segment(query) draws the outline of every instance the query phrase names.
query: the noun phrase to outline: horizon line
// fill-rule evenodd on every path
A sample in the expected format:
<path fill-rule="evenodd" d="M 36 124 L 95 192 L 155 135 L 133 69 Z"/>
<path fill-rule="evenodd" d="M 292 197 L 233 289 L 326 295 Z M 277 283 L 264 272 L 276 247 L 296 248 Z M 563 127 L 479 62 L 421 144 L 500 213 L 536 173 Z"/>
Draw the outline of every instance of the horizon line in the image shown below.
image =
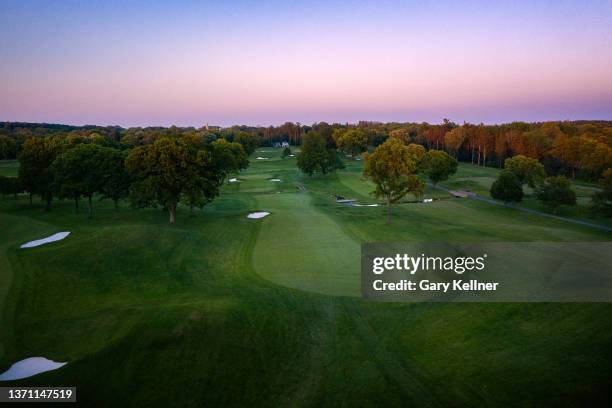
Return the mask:
<path fill-rule="evenodd" d="M 559 122 L 612 122 L 612 118 L 608 119 L 553 119 L 529 121 L 530 120 L 518 120 L 494 122 L 487 122 L 483 121 L 477 122 L 464 121 L 460 123 L 447 118 L 443 118 L 437 123 L 425 121 L 397 121 L 367 120 L 365 119 L 354 122 L 348 121 L 337 121 L 329 122 L 322 120 L 308 124 L 297 121 L 285 121 L 281 123 L 264 125 L 262 124 L 250 124 L 244 123 L 240 124 L 224 125 L 205 123 L 199 126 L 191 125 L 161 125 L 157 124 L 147 125 L 136 125 L 128 126 L 117 124 L 103 124 L 67 122 L 27 121 L 22 121 L 0 120 L 0 123 L 53 125 L 77 127 L 99 127 L 128 129 L 133 128 L 190 128 L 199 129 L 209 127 L 224 129 L 229 129 L 235 127 L 245 127 L 260 128 L 279 127 L 285 124 L 289 123 L 302 126 L 310 126 L 322 123 L 326 123 L 330 125 L 357 126 L 363 122 L 377 124 L 417 124 L 440 125 L 446 120 L 460 126 L 466 124 L 492 126 L 499 126 L 517 123 L 535 124 Z"/>

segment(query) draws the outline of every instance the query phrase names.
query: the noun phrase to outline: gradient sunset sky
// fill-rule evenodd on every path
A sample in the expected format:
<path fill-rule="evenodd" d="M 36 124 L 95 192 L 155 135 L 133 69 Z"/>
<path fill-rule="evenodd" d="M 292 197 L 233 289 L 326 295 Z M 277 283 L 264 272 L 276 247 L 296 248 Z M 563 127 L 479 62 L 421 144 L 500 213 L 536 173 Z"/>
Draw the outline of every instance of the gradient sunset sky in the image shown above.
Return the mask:
<path fill-rule="evenodd" d="M 457 122 L 499 123 L 517 120 L 612 119 L 612 1 L 369 1 L 220 1 L 216 2 L 194 1 L 1 1 L 0 6 L 0 121 L 18 121 L 133 126 L 161 125 L 200 126 L 205 123 L 227 126 L 234 124 L 269 125 L 292 121 L 310 124 L 316 121 L 355 122 L 359 120 L 439 122 L 445 117 Z"/>

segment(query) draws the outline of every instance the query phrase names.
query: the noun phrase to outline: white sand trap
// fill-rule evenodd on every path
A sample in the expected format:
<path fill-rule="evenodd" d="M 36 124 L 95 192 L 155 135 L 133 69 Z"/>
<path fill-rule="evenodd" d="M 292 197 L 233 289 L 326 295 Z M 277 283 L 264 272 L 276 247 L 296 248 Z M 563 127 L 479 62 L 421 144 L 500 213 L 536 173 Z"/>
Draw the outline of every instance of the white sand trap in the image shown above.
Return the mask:
<path fill-rule="evenodd" d="M 228 180 L 230 181 L 228 182 L 233 183 L 239 182 L 241 181 L 236 178 L 232 178 Z"/>
<path fill-rule="evenodd" d="M 268 158 L 266 157 L 262 157 L 258 156 L 257 158 L 256 156 L 256 160 L 268 160 Z"/>
<path fill-rule="evenodd" d="M 67 237 L 70 233 L 70 232 L 65 231 L 67 232 L 61 232 L 57 233 L 45 238 L 28 242 L 22 245 L 21 244 L 21 248 L 29 248 L 34 247 L 53 242 L 61 240 Z"/>
<path fill-rule="evenodd" d="M 251 213 L 246 217 L 252 219 L 257 219 L 265 217 L 271 213 L 267 212 L 253 212 L 255 213 Z"/>
<path fill-rule="evenodd" d="M 423 199 L 423 203 L 429 203 L 433 202 L 433 199 L 429 198 L 425 198 L 427 199 Z"/>
<path fill-rule="evenodd" d="M 271 179 L 268 181 L 275 182 L 281 182 L 281 180 L 279 179 Z"/>
<path fill-rule="evenodd" d="M 294 154 L 290 154 L 289 157 L 294 157 L 295 155 Z"/>
<path fill-rule="evenodd" d="M 55 370 L 65 365 L 67 362 L 57 362 L 41 357 L 30 357 L 15 363 L 5 372 L 0 375 L 0 381 L 4 381 L 15 380 L 29 377 L 44 372 Z"/>
<path fill-rule="evenodd" d="M 366 204 L 368 205 L 360 204 L 353 204 L 353 206 L 362 207 L 377 207 L 380 205 L 378 204 Z"/>

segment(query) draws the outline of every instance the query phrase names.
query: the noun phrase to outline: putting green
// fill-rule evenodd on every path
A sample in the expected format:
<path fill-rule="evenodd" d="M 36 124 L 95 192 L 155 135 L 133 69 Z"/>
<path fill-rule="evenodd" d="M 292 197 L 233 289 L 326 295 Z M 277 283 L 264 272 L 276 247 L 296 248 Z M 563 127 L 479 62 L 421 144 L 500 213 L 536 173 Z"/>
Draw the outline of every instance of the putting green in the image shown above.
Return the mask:
<path fill-rule="evenodd" d="M 296 193 L 261 195 L 257 197 L 259 207 L 273 214 L 263 219 L 258 239 L 253 252 L 253 267 L 263 277 L 281 285 L 326 294 L 360 296 L 360 244 L 347 235 L 330 217 L 319 211 L 311 204 L 311 198 L 308 194 Z"/>

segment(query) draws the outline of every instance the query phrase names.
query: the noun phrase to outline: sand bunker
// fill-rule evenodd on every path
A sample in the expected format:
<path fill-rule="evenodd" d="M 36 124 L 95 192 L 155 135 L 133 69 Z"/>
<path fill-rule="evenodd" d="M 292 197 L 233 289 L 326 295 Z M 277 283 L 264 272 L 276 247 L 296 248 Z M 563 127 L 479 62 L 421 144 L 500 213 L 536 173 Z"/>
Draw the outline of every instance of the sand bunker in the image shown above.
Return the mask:
<path fill-rule="evenodd" d="M 337 203 L 338 203 L 350 206 L 363 207 L 377 207 L 380 205 L 376 203 L 374 204 L 360 204 L 356 203 L 357 199 L 348 199 L 341 196 L 336 196 L 335 198 Z"/>
<path fill-rule="evenodd" d="M 275 182 L 281 182 L 281 180 L 279 179 L 271 179 L 268 181 Z"/>
<path fill-rule="evenodd" d="M 252 219 L 257 219 L 265 217 L 271 213 L 267 212 L 253 212 L 255 213 L 251 213 L 246 217 Z"/>
<path fill-rule="evenodd" d="M 34 247 L 53 242 L 61 240 L 67 237 L 70 233 L 70 232 L 65 231 L 67 232 L 61 232 L 57 233 L 45 238 L 28 242 L 22 245 L 21 244 L 21 248 L 29 248 Z"/>
<path fill-rule="evenodd" d="M 15 380 L 30 377 L 40 373 L 54 370 L 64 366 L 67 362 L 57 362 L 41 357 L 31 357 L 15 363 L 5 372 L 0 375 L 0 381 L 4 381 Z"/>
<path fill-rule="evenodd" d="M 266 157 L 262 157 L 258 156 L 257 158 L 256 156 L 256 160 L 268 160 L 268 158 Z"/>
<path fill-rule="evenodd" d="M 232 178 L 230 179 L 229 180 L 230 183 L 240 182 L 241 181 L 236 178 Z"/>

